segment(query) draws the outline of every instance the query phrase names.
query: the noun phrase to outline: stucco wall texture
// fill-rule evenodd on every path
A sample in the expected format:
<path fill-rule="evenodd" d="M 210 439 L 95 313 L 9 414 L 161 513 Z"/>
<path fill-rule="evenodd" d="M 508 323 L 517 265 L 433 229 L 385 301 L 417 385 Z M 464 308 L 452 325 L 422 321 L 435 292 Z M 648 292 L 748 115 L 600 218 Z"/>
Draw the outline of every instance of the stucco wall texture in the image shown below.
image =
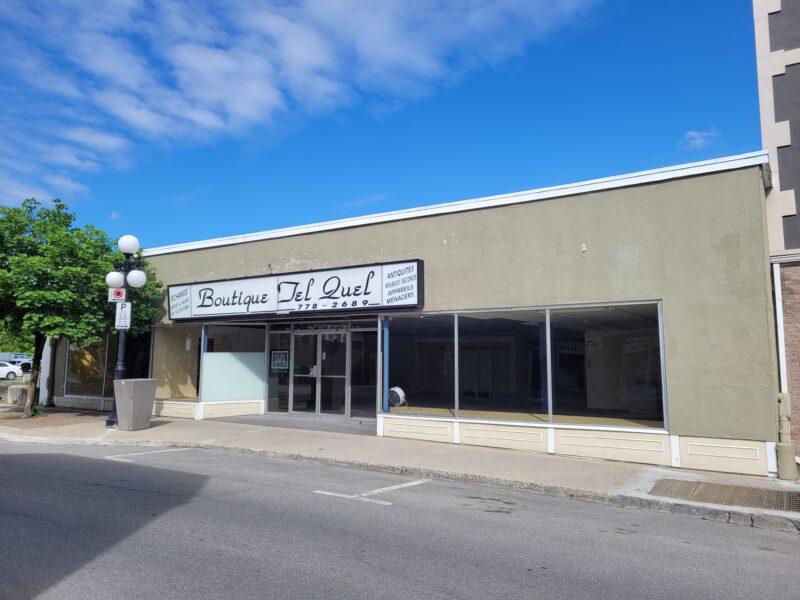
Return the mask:
<path fill-rule="evenodd" d="M 499 307 L 514 307 L 640 300 L 663 300 L 669 427 L 672 434 L 774 441 L 777 435 L 776 368 L 762 179 L 758 166 L 738 170 L 534 202 L 352 228 L 151 257 L 160 279 L 167 284 L 266 274 L 269 262 L 276 273 L 418 258 L 425 260 L 425 311 Z"/>

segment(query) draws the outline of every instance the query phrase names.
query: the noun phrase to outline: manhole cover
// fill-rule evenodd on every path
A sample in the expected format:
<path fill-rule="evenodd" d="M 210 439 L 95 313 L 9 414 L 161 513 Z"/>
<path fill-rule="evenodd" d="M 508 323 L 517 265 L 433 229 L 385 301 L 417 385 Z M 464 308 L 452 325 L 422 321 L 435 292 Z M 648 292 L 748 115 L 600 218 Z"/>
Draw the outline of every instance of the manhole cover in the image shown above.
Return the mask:
<path fill-rule="evenodd" d="M 648 493 L 652 495 L 721 505 L 768 509 L 772 510 L 800 512 L 800 492 L 755 488 L 742 486 L 728 485 L 670 479 L 659 479 Z"/>

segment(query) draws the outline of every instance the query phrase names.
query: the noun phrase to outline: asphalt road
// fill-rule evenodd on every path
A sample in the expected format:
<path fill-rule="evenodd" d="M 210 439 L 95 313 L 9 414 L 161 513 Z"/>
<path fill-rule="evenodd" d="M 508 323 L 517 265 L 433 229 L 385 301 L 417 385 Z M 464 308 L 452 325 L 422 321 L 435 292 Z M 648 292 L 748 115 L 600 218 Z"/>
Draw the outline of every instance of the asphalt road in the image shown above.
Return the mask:
<path fill-rule="evenodd" d="M 800 598 L 800 536 L 478 486 L 441 482 L 248 455 L 194 449 L 171 451 L 149 447 L 67 447 L 0 443 L 0 597 L 9 599 L 204 598 L 400 599 L 431 598 L 621 599 L 626 598 L 792 598 Z"/>

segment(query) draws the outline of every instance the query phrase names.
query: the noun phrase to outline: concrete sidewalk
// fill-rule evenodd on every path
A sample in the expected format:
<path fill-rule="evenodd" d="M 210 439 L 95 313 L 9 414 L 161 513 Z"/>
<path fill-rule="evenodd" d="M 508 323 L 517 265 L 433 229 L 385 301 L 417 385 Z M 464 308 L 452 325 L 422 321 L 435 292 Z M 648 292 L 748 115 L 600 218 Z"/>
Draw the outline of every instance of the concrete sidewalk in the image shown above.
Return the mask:
<path fill-rule="evenodd" d="M 650 491 L 656 483 L 664 479 L 745 487 L 754 493 L 766 491 L 800 492 L 800 485 L 772 479 L 684 470 L 627 463 L 549 455 L 529 452 L 381 437 L 353 433 L 282 427 L 280 420 L 266 421 L 267 425 L 208 420 L 200 421 L 157 417 L 149 430 L 129 432 L 106 428 L 104 413 L 48 409 L 47 416 L 26 420 L 11 417 L 0 409 L 0 441 L 93 445 L 131 445 L 193 447 L 263 454 L 274 457 L 318 462 L 334 465 L 404 474 L 420 477 L 483 484 L 624 507 L 632 507 L 748 526 L 800 533 L 800 513 L 747 507 L 704 503 L 652 495 Z"/>

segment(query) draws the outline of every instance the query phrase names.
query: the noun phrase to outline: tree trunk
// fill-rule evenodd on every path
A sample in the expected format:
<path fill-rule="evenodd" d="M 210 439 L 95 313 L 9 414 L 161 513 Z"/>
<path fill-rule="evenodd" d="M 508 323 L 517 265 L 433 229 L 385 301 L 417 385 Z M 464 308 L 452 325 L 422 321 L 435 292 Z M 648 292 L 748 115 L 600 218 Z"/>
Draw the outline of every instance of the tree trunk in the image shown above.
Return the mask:
<path fill-rule="evenodd" d="M 28 385 L 24 410 L 24 418 L 29 418 L 33 416 L 33 407 L 35 399 L 35 395 L 39 376 L 41 359 L 46 338 L 44 335 L 36 333 L 34 340 L 34 354 L 32 362 L 31 379 Z"/>

